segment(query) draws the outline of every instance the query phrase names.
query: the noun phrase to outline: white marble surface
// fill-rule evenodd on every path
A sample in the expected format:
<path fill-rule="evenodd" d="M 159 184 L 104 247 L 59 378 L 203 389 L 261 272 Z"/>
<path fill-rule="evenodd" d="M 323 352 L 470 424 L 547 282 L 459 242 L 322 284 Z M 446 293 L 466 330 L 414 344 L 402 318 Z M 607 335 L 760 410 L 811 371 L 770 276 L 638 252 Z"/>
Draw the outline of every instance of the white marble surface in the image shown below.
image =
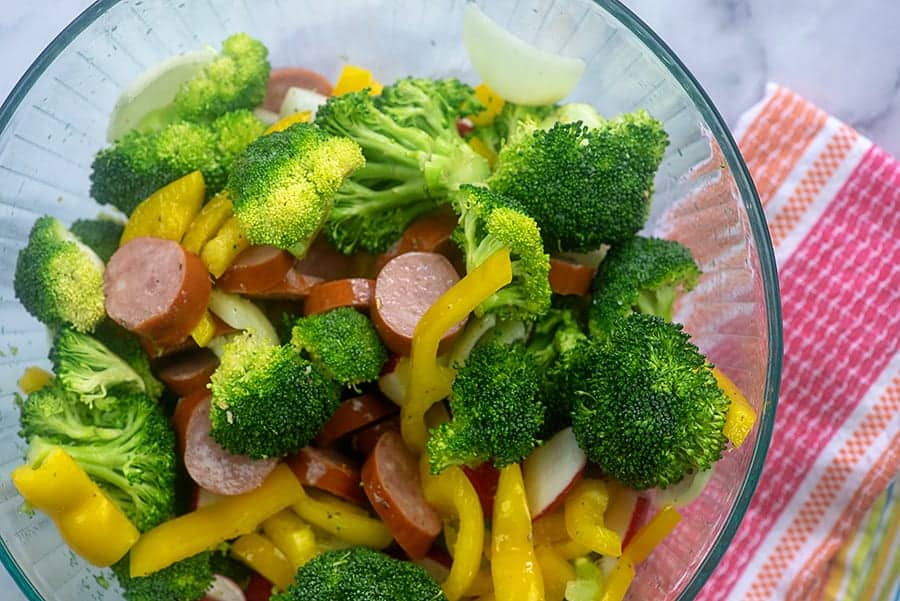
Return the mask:
<path fill-rule="evenodd" d="M 790 87 L 853 126 L 895 155 L 900 157 L 900 40 L 895 33 L 900 22 L 900 2 L 893 0 L 790 0 L 626 0 L 626 4 L 661 35 L 705 87 L 729 124 L 733 125 L 741 112 L 760 98 L 766 81 L 776 81 Z M 34 58 L 71 19 L 90 4 L 90 0 L 0 0 L 0 97 L 4 99 Z M 8 576 L 0 570 L 0 599 L 12 601 L 24 600 Z"/>

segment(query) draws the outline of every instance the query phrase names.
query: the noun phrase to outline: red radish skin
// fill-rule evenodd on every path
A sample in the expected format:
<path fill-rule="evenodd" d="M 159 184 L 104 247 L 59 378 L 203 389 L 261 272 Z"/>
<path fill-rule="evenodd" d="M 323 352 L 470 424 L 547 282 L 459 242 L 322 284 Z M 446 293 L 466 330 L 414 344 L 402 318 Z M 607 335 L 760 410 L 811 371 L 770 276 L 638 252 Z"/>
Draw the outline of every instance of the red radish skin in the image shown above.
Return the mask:
<path fill-rule="evenodd" d="M 246 601 L 269 601 L 272 595 L 273 584 L 256 572 L 252 572 L 248 584 L 245 590 Z"/>
<path fill-rule="evenodd" d="M 526 458 L 523 464 L 523 478 L 530 511 L 533 519 L 537 519 L 550 512 L 562 502 L 566 495 L 580 479 L 587 463 L 586 456 L 578 445 L 571 428 L 566 428 L 553 436 L 543 445 Z"/>
<path fill-rule="evenodd" d="M 207 591 L 203 601 L 247 601 L 244 591 L 231 579 L 219 574 L 215 574 L 212 583 Z"/>
<path fill-rule="evenodd" d="M 627 545 L 645 521 L 649 512 L 650 504 L 649 499 L 639 494 L 637 499 L 633 513 L 627 529 L 622 541 L 623 548 Z"/>
<path fill-rule="evenodd" d="M 470 468 L 463 465 L 463 471 L 473 486 L 480 502 L 485 519 L 490 519 L 493 514 L 493 506 L 500 474 L 499 470 L 493 466 L 490 462 L 486 462 L 475 468 Z"/>

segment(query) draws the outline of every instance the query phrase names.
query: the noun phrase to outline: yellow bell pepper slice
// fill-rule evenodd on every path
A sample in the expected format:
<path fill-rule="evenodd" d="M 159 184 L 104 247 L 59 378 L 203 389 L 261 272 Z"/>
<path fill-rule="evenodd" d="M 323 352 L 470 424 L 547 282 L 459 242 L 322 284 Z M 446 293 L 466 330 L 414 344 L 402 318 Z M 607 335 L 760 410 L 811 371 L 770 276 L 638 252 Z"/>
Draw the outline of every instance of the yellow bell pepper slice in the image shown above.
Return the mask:
<path fill-rule="evenodd" d="M 667 506 L 658 512 L 644 525 L 635 533 L 621 556 L 628 562 L 635 564 L 642 562 L 647 558 L 653 549 L 661 543 L 663 539 L 671 533 L 680 521 L 681 517 L 680 513 L 672 506 Z"/>
<path fill-rule="evenodd" d="M 300 123 L 308 123 L 311 119 L 311 111 L 301 111 L 282 118 L 264 131 L 263 135 L 267 135 L 273 133 L 283 131 L 295 124 Z"/>
<path fill-rule="evenodd" d="M 505 100 L 498 94 L 489 88 L 484 82 L 474 88 L 476 98 L 486 107 L 484 111 L 469 117 L 473 124 L 477 126 L 486 126 L 492 124 L 503 108 L 505 104 Z"/>
<path fill-rule="evenodd" d="M 189 226 L 182 240 L 182 246 L 188 251 L 199 255 L 205 243 L 212 238 L 232 215 L 233 206 L 229 193 L 223 190 L 215 195 L 209 202 L 205 204 Z"/>
<path fill-rule="evenodd" d="M 361 67 L 349 64 L 345 64 L 333 89 L 332 95 L 336 96 L 369 88 L 369 94 L 376 96 L 382 94 L 383 86 L 374 77 L 370 71 Z"/>
<path fill-rule="evenodd" d="M 191 333 L 191 336 L 198 346 L 202 348 L 207 346 L 214 336 L 216 328 L 215 323 L 211 314 L 208 310 L 205 310 L 200 320 Z"/>
<path fill-rule="evenodd" d="M 206 195 L 205 181 L 200 171 L 194 171 L 166 185 L 152 194 L 135 208 L 127 222 L 120 240 L 120 246 L 137 237 L 150 236 L 180 242 L 191 223 L 200 210 Z"/>
<path fill-rule="evenodd" d="M 552 513 L 543 516 L 533 522 L 533 536 L 536 545 L 544 546 L 550 545 L 568 540 L 568 535 L 566 531 L 565 522 L 564 511 L 557 510 Z"/>
<path fill-rule="evenodd" d="M 748 435 L 756 420 L 756 412 L 735 384 L 721 371 L 717 368 L 713 368 L 712 372 L 719 387 L 731 401 L 726 417 L 723 433 L 735 448 L 739 448 Z"/>
<path fill-rule="evenodd" d="M 214 237 L 204 245 L 200 255 L 203 262 L 214 277 L 220 277 L 240 253 L 250 245 L 244 235 L 240 224 L 237 218 L 232 216 L 223 224 Z"/>
<path fill-rule="evenodd" d="M 448 577 L 442 584 L 442 588 L 449 601 L 457 601 L 469 590 L 480 568 L 484 539 L 484 518 L 479 498 L 472 484 L 461 469 L 455 466 L 447 468 L 437 476 L 431 475 L 426 458 L 423 454 L 420 471 L 422 478 L 423 491 L 426 501 L 442 514 L 456 516 L 459 524 L 458 532 L 453 543 L 449 543 L 453 560 Z"/>
<path fill-rule="evenodd" d="M 410 378 L 405 401 L 401 409 L 401 431 L 406 444 L 420 453 L 424 450 L 427 434 L 424 416 L 430 406 L 442 398 L 452 379 L 452 369 L 440 365 L 437 360 L 438 346 L 441 338 L 447 330 L 466 317 L 482 302 L 511 281 L 512 275 L 508 248 L 496 252 L 481 265 L 469 273 L 444 293 L 423 315 L 414 330 L 410 360 Z"/>
<path fill-rule="evenodd" d="M 279 464 L 259 488 L 247 493 L 226 497 L 217 502 L 166 522 L 143 534 L 131 550 L 130 559 L 130 572 L 132 577 L 145 576 L 200 552 L 214 547 L 223 542 L 254 531 L 263 521 L 296 502 L 303 496 L 303 489 L 290 469 L 285 464 Z"/>
<path fill-rule="evenodd" d="M 306 563 L 319 553 L 314 532 L 311 527 L 290 510 L 283 510 L 263 522 L 262 527 L 264 533 L 284 555 L 290 563 L 294 571 Z"/>
<path fill-rule="evenodd" d="M 230 551 L 231 555 L 266 578 L 279 590 L 284 590 L 294 582 L 295 570 L 280 549 L 264 536 L 256 533 L 240 536 L 231 546 Z"/>
<path fill-rule="evenodd" d="M 616 557 L 620 556 L 622 552 L 621 539 L 617 533 L 605 526 L 604 517 L 609 500 L 609 493 L 605 483 L 599 480 L 585 479 L 578 483 L 566 498 L 565 503 L 565 524 L 568 535 L 575 542 L 585 546 L 596 553 Z"/>
<path fill-rule="evenodd" d="M 635 575 L 634 565 L 628 561 L 624 557 L 619 559 L 606 581 L 606 585 L 600 601 L 622 601 L 626 594 Z"/>
<path fill-rule="evenodd" d="M 476 574 L 470 586 L 465 595 L 467 597 L 476 597 L 493 593 L 493 583 L 490 569 L 486 567 L 482 567 Z"/>
<path fill-rule="evenodd" d="M 531 520 L 521 470 L 519 464 L 513 464 L 501 469 L 495 498 L 492 525 L 492 534 L 491 569 L 496 601 L 543 601 L 545 597 L 543 580 L 536 556 L 532 540 Z"/>
<path fill-rule="evenodd" d="M 550 546 L 539 546 L 534 550 L 540 567 L 545 588 L 545 595 L 546 601 L 563 601 L 567 584 L 576 577 L 575 570 L 571 563 L 556 553 Z"/>
<path fill-rule="evenodd" d="M 481 139 L 473 137 L 468 140 L 467 143 L 473 151 L 485 158 L 488 162 L 489 166 L 493 167 L 497 159 L 497 153 L 487 146 Z"/>
<path fill-rule="evenodd" d="M 394 539 L 383 522 L 364 513 L 360 513 L 358 509 L 336 499 L 325 497 L 313 498 L 301 488 L 300 498 L 293 503 L 292 508 L 302 519 L 341 540 L 356 545 L 362 545 L 380 549 L 389 546 Z"/>
<path fill-rule="evenodd" d="M 568 540 L 551 545 L 555 552 L 561 557 L 567 560 L 571 560 L 576 558 L 585 556 L 591 552 L 591 549 L 587 546 L 579 542 L 568 539 Z"/>
<path fill-rule="evenodd" d="M 139 538 L 140 533 L 119 508 L 89 477 L 70 455 L 58 448 L 51 451 L 37 468 L 22 466 L 12 472 L 12 481 L 27 503 L 47 514 L 55 523 L 63 539 L 72 550 L 95 566 L 104 567 L 111 565 L 123 557 Z"/>
<path fill-rule="evenodd" d="M 24 394 L 30 394 L 44 388 L 54 378 L 53 374 L 37 366 L 30 366 L 25 369 L 17 384 Z"/>

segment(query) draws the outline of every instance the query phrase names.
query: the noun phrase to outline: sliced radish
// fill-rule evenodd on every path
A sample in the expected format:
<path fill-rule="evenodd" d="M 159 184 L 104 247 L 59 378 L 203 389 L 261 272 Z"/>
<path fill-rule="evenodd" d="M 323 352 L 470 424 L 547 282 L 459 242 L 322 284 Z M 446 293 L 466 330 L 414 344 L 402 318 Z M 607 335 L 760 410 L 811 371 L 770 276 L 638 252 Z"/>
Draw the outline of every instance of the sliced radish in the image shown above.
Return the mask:
<path fill-rule="evenodd" d="M 585 62 L 579 58 L 565 57 L 545 51 L 525 42 L 501 27 L 470 2 L 465 8 L 463 26 L 463 40 L 474 68 L 490 88 L 506 100 L 526 105 L 540 105 L 556 102 L 564 98 L 575 88 L 585 68 Z"/>
<path fill-rule="evenodd" d="M 223 499 L 224 497 L 199 486 L 195 486 L 191 500 L 191 508 L 194 510 L 213 504 Z"/>
<path fill-rule="evenodd" d="M 393 368 L 389 372 L 387 367 L 379 378 L 378 383 L 379 388 L 386 397 L 401 407 L 404 402 L 409 381 L 409 357 L 400 357 L 395 360 L 389 361 L 388 365 L 393 364 Z"/>
<path fill-rule="evenodd" d="M 671 505 L 677 508 L 683 507 L 689 504 L 698 498 L 713 475 L 714 468 L 710 467 L 709 469 L 692 475 L 687 476 L 677 483 L 669 486 L 664 489 L 659 490 L 653 501 L 654 507 L 661 508 L 667 505 Z"/>
<path fill-rule="evenodd" d="M 252 572 L 246 590 L 246 601 L 267 601 L 271 598 L 273 590 L 273 584 L 256 572 Z"/>
<path fill-rule="evenodd" d="M 647 497 L 642 496 L 638 496 L 630 522 L 622 538 L 622 543 L 623 547 L 628 544 L 633 537 L 646 520 L 651 506 Z"/>
<path fill-rule="evenodd" d="M 286 93 L 280 109 L 280 117 L 283 118 L 299 112 L 308 111 L 314 117 L 318 107 L 328 101 L 326 97 L 314 91 L 298 87 L 290 87 Z"/>
<path fill-rule="evenodd" d="M 144 71 L 122 91 L 113 109 L 107 132 L 107 141 L 114 142 L 136 126 L 149 114 L 165 107 L 171 103 L 182 85 L 193 78 L 218 55 L 212 47 L 207 47 L 201 50 L 180 54 L 169 58 Z"/>
<path fill-rule="evenodd" d="M 231 579 L 219 574 L 215 574 L 213 580 L 204 597 L 204 601 L 246 601 L 246 597 L 243 590 Z"/>
<path fill-rule="evenodd" d="M 530 512 L 533 520 L 553 510 L 579 480 L 586 465 L 586 456 L 579 447 L 571 428 L 566 428 L 555 435 L 525 459 L 523 467 L 523 479 Z"/>

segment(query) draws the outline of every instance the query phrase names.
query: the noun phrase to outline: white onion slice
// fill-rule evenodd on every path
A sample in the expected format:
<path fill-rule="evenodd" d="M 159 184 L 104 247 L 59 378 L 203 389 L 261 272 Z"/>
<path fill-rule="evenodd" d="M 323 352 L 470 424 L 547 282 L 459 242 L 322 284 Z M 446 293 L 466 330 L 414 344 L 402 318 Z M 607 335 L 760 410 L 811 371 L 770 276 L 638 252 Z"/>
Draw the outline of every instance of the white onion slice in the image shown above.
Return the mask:
<path fill-rule="evenodd" d="M 211 46 L 203 49 L 173 56 L 157 64 L 143 72 L 122 91 L 113 109 L 107 131 L 107 141 L 113 142 L 138 125 L 142 119 L 150 113 L 166 106 L 172 102 L 181 86 L 194 77 L 218 55 Z"/>
<path fill-rule="evenodd" d="M 714 467 L 708 468 L 710 469 L 687 476 L 677 483 L 660 490 L 653 500 L 653 505 L 660 508 L 669 505 L 679 508 L 686 506 L 698 498 L 713 475 Z"/>
<path fill-rule="evenodd" d="M 465 9 L 463 25 L 463 40 L 473 66 L 486 84 L 506 100 L 525 105 L 540 105 L 556 102 L 567 96 L 576 86 L 585 68 L 585 63 L 582 59 L 562 56 L 545 51 L 525 42 L 501 27 L 470 2 Z"/>
<path fill-rule="evenodd" d="M 305 111 L 309 111 L 313 118 L 318 108 L 327 101 L 326 97 L 314 91 L 298 87 L 290 87 L 284 97 L 280 110 L 280 117 L 283 118 L 296 113 Z"/>

